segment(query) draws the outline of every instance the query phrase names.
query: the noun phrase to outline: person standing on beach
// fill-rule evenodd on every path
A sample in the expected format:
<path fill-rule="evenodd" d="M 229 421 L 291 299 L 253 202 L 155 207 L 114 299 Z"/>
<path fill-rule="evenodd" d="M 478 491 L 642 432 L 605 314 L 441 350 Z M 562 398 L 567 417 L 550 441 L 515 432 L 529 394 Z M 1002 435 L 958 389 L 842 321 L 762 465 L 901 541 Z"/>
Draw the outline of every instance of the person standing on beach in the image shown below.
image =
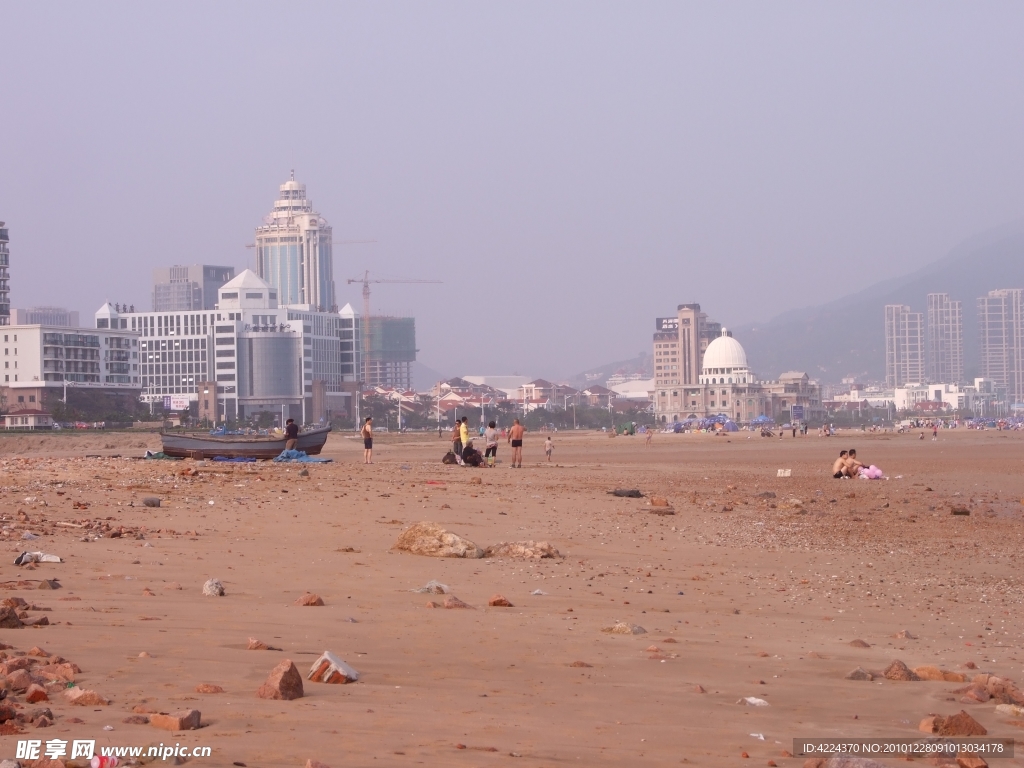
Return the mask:
<path fill-rule="evenodd" d="M 498 444 L 498 434 L 495 421 L 490 421 L 484 432 L 485 446 L 485 458 L 489 467 L 494 467 L 496 460 L 496 455 Z"/>
<path fill-rule="evenodd" d="M 299 430 L 299 426 L 293 421 L 295 420 L 290 418 L 286 420 L 285 435 L 285 450 L 297 450 L 297 441 Z"/>
<path fill-rule="evenodd" d="M 456 420 L 451 434 L 452 446 L 452 450 L 457 459 L 457 463 L 461 465 L 462 463 L 462 452 L 463 444 L 461 438 L 461 422 Z"/>
<path fill-rule="evenodd" d="M 653 427 L 647 427 L 646 432 L 645 443 L 645 447 L 650 447 L 652 443 L 653 433 Z"/>
<path fill-rule="evenodd" d="M 512 448 L 512 468 L 522 468 L 522 448 L 525 429 L 521 424 L 517 417 L 508 433 L 508 441 Z"/>
<path fill-rule="evenodd" d="M 548 436 L 545 441 L 544 448 L 545 454 L 548 462 L 552 461 L 551 460 L 553 449 L 553 442 L 550 436 Z"/>
<path fill-rule="evenodd" d="M 364 464 L 372 464 L 373 433 L 372 432 L 372 417 L 368 416 L 365 421 L 360 433 L 364 441 Z"/>

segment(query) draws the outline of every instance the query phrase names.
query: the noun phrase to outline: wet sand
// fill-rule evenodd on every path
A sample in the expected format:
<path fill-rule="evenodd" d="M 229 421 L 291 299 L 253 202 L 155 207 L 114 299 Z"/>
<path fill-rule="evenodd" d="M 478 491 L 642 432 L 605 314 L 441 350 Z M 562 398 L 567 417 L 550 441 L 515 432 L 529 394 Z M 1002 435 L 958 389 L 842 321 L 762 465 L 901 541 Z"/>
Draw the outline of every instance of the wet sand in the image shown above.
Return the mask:
<path fill-rule="evenodd" d="M 967 710 L 995 736 L 1024 736 L 1024 726 L 995 711 L 995 703 L 963 704 L 953 682 L 846 681 L 853 667 L 879 671 L 893 660 L 963 672 L 985 671 L 1024 683 L 1022 541 L 1024 530 L 1024 434 L 958 430 L 920 441 L 915 434 L 784 438 L 657 434 L 649 448 L 637 437 L 556 433 L 553 464 L 543 462 L 542 436 L 527 434 L 523 468 L 468 469 L 439 463 L 448 444 L 434 435 L 378 436 L 374 466 L 364 466 L 357 436 L 332 435 L 324 454 L 336 460 L 299 477 L 300 465 L 137 461 L 129 458 L 159 445 L 150 434 L 0 436 L 0 507 L 6 520 L 4 580 L 58 578 L 59 591 L 10 588 L 4 592 L 47 609 L 48 627 L 0 630 L 0 640 L 24 652 L 36 645 L 79 664 L 78 684 L 113 700 L 108 707 L 76 707 L 51 694 L 55 725 L 19 738 L 92 738 L 109 745 L 210 744 L 214 757 L 189 761 L 194 765 L 301 766 L 310 758 L 329 765 L 454 765 L 803 765 L 805 758 L 788 756 L 794 737 L 916 737 L 922 717 Z M 391 550 L 402 529 L 427 519 L 484 547 L 504 541 L 547 540 L 565 555 L 557 560 L 435 559 Z M 362 673 L 355 685 L 305 684 L 305 697 L 294 701 L 259 700 L 254 693 L 277 662 L 290 657 L 303 675 L 323 650 L 331 650 Z M 179 734 L 121 722 L 138 705 L 159 711 L 199 708 L 204 728 Z M 827 472 L 841 447 L 850 447 L 889 474 L 889 481 L 836 481 Z M 437 596 L 411 592 L 435 578 L 476 610 L 426 609 Z M 10 564 L 25 548 L 59 554 L 66 562 L 25 568 Z M 666 497 L 675 514 L 657 515 L 647 499 L 608 496 L 615 487 Z M 600 631 L 620 621 L 642 626 L 647 634 L 615 635 Z M 224 582 L 225 597 L 203 597 L 201 585 L 211 576 Z M 307 590 L 323 597 L 322 608 L 293 604 Z M 107 529 L 72 527 L 100 520 L 126 533 L 111 539 Z M 284 650 L 246 651 L 250 635 Z M 14 757 L 15 736 L 2 736 L 0 758 Z M 769 701 L 767 708 L 735 703 L 748 695 Z M 223 694 L 195 693 L 203 683 L 222 686 Z M 487 607 L 497 592 L 515 607 Z M 140 505 L 147 495 L 162 498 L 158 510 Z M 966 506 L 971 515 L 950 515 L 952 506 Z M 995 765 L 1024 765 L 1022 756 Z"/>

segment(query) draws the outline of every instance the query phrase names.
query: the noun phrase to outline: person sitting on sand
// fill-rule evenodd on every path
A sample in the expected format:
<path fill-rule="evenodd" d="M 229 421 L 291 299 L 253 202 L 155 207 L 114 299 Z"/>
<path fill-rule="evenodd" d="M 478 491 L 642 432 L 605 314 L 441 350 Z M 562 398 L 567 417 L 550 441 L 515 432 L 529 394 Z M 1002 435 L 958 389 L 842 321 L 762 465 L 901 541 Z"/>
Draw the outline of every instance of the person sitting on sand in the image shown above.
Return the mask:
<path fill-rule="evenodd" d="M 845 476 L 849 476 L 846 473 L 846 459 L 848 452 L 847 450 L 841 450 L 839 457 L 834 463 L 832 469 L 834 479 L 840 479 Z"/>
<path fill-rule="evenodd" d="M 849 449 L 845 464 L 846 474 L 853 479 L 857 477 L 860 469 L 866 466 L 860 462 L 856 457 L 856 449 Z"/>

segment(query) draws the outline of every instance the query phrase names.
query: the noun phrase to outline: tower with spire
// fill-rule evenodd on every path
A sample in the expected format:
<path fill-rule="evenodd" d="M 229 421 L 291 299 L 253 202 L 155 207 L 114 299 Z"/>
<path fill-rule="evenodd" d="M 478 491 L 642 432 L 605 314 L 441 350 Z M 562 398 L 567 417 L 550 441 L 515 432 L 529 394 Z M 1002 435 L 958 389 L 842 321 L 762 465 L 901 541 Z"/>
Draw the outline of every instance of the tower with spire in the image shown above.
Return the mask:
<path fill-rule="evenodd" d="M 280 305 L 306 305 L 311 310 L 337 312 L 333 273 L 332 228 L 321 215 L 313 210 L 312 202 L 307 198 L 305 185 L 296 181 L 293 170 L 288 181 L 280 186 L 279 198 L 275 201 L 272 211 L 255 230 L 256 273 L 272 287 L 277 289 Z"/>

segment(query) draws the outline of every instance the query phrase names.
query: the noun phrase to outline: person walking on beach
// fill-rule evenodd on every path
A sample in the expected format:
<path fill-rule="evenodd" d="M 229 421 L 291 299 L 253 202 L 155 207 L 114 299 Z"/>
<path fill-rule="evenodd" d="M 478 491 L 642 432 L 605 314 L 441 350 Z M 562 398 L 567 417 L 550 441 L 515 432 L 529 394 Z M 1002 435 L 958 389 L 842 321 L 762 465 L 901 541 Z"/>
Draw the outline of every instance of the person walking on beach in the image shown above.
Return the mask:
<path fill-rule="evenodd" d="M 508 433 L 508 441 L 512 448 L 512 468 L 522 468 L 522 448 L 525 429 L 521 424 L 517 417 Z"/>
<path fill-rule="evenodd" d="M 552 461 L 551 460 L 553 449 L 553 442 L 550 436 L 548 436 L 545 441 L 544 448 L 545 454 L 548 462 Z"/>
<path fill-rule="evenodd" d="M 372 432 L 372 417 L 367 416 L 360 432 L 364 442 L 364 464 L 372 464 L 373 433 Z"/>
<path fill-rule="evenodd" d="M 645 447 L 649 447 L 652 445 L 653 431 L 654 431 L 652 427 L 647 427 L 646 430 L 645 443 Z"/>
<path fill-rule="evenodd" d="M 490 421 L 484 432 L 485 446 L 485 458 L 489 467 L 494 467 L 496 460 L 496 455 L 498 444 L 498 434 L 495 421 Z"/>
<path fill-rule="evenodd" d="M 285 450 L 296 450 L 299 428 L 292 418 L 286 420 L 285 435 Z"/>

